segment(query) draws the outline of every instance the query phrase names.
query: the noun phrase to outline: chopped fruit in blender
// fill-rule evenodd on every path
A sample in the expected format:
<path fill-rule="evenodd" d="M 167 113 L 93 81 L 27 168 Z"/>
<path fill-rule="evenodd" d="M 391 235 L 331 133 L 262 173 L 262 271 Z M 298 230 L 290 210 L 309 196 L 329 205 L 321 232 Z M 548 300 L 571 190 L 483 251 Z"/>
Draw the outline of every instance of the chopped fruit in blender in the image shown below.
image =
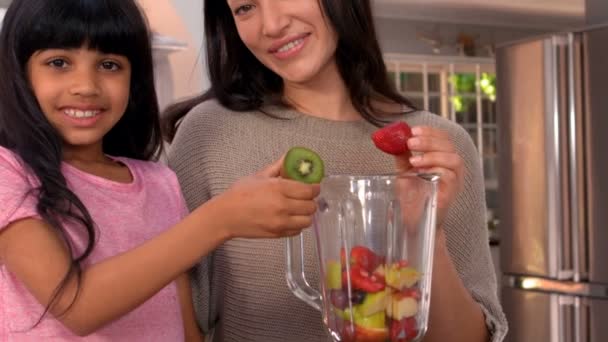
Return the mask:
<path fill-rule="evenodd" d="M 390 328 L 390 342 L 408 342 L 412 340 L 418 336 L 417 323 L 414 318 L 406 318 L 401 320 L 392 320 Z"/>
<path fill-rule="evenodd" d="M 372 315 L 366 316 L 361 314 L 358 308 L 355 311 L 354 322 L 357 327 L 361 327 L 369 329 L 382 329 L 386 327 L 386 316 L 385 312 L 378 312 Z"/>
<path fill-rule="evenodd" d="M 326 278 L 326 284 L 329 289 L 341 289 L 342 285 L 341 264 L 335 261 L 327 261 Z"/>
<path fill-rule="evenodd" d="M 330 300 L 332 304 L 334 307 L 342 310 L 348 306 L 348 298 L 347 293 L 341 290 L 330 290 L 330 295 L 329 293 Z"/>
<path fill-rule="evenodd" d="M 381 150 L 386 153 L 394 155 L 401 155 L 409 152 L 407 141 L 412 135 L 410 126 L 404 122 L 398 121 L 382 128 L 376 131 L 372 134 L 372 139 L 375 145 Z"/>
<path fill-rule="evenodd" d="M 417 300 L 419 300 L 421 296 L 420 295 L 420 291 L 416 288 L 408 288 L 401 290 L 400 293 L 403 296 L 407 297 L 411 297 Z"/>
<path fill-rule="evenodd" d="M 352 292 L 350 300 L 353 305 L 356 305 L 362 303 L 365 298 L 366 294 L 365 292 L 356 290 Z"/>
<path fill-rule="evenodd" d="M 420 277 L 420 273 L 412 267 L 402 267 L 397 264 L 392 264 L 386 272 L 386 276 L 385 280 L 387 285 L 395 289 L 400 290 L 411 287 L 419 281 Z"/>
<path fill-rule="evenodd" d="M 364 316 L 370 316 L 379 312 L 384 312 L 386 308 L 388 296 L 387 291 L 381 291 L 374 293 L 368 293 L 365 297 L 363 301 L 358 307 L 358 313 Z"/>
<path fill-rule="evenodd" d="M 342 332 L 342 341 L 349 342 L 411 342 L 417 335 L 417 322 L 415 317 L 419 309 L 420 292 L 415 285 L 420 281 L 421 275 L 416 269 L 409 266 L 408 260 L 399 260 L 386 265 L 385 257 L 377 254 L 365 246 L 360 245 L 347 249 L 341 248 L 340 253 L 340 262 L 328 261 L 325 281 L 333 308 L 333 314 L 338 325 L 338 331 Z"/>
<path fill-rule="evenodd" d="M 387 340 L 389 336 L 389 331 L 387 327 L 379 328 L 364 328 L 357 325 L 355 331 L 356 337 L 355 342 L 383 342 Z"/>
<path fill-rule="evenodd" d="M 395 293 L 389 300 L 386 310 L 387 316 L 395 320 L 400 320 L 411 317 L 415 316 L 418 312 L 418 300 L 414 297 L 408 296 L 402 293 Z"/>
<path fill-rule="evenodd" d="M 374 269 L 373 274 L 380 277 L 384 278 L 386 273 L 385 266 L 384 264 L 380 264 Z"/>
<path fill-rule="evenodd" d="M 351 265 L 356 265 L 361 267 L 369 272 L 373 271 L 378 265 L 380 263 L 380 259 L 373 251 L 366 247 L 362 246 L 356 246 L 351 249 L 350 257 L 350 261 Z"/>
<path fill-rule="evenodd" d="M 351 312 L 350 308 L 347 307 L 343 309 L 341 309 L 334 307 L 334 311 L 337 316 L 348 323 L 351 321 Z M 352 320 L 354 321 L 354 316 L 353 314 Z"/>
<path fill-rule="evenodd" d="M 381 279 L 358 266 L 354 265 L 350 267 L 350 279 L 352 288 L 357 290 L 361 290 L 369 293 L 374 292 L 382 291 L 385 287 L 384 279 Z M 343 272 L 342 277 L 342 282 L 347 284 L 349 272 Z"/>

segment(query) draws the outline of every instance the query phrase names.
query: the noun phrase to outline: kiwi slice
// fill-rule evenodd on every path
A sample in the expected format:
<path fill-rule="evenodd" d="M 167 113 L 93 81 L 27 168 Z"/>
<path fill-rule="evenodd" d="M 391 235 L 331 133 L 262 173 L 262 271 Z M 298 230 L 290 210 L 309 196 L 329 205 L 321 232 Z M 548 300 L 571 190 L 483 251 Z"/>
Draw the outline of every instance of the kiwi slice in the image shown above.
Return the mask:
<path fill-rule="evenodd" d="M 323 161 L 317 153 L 305 147 L 292 147 L 287 153 L 284 159 L 283 168 L 284 176 L 293 180 L 311 184 L 316 183 L 320 183 L 324 176 L 324 165 Z"/>

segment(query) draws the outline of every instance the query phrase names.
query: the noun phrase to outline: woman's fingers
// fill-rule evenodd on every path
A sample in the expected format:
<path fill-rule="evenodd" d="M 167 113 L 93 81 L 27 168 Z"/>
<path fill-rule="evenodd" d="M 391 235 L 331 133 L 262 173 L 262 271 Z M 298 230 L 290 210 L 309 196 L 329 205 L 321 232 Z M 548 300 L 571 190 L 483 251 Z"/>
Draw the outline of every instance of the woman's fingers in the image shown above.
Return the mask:
<path fill-rule="evenodd" d="M 414 137 L 423 136 L 427 136 L 437 138 L 450 140 L 450 137 L 447 131 L 428 126 L 416 126 L 412 127 L 412 134 Z"/>
<path fill-rule="evenodd" d="M 418 168 L 424 168 L 439 167 L 458 171 L 463 168 L 462 160 L 459 155 L 455 153 L 437 152 L 426 152 L 428 153 L 418 154 L 410 157 L 409 161 L 413 167 Z"/>
<path fill-rule="evenodd" d="M 407 143 L 409 148 L 413 152 L 429 152 L 433 151 L 452 152 L 456 152 L 452 141 L 448 138 L 433 136 L 416 136 L 409 139 Z"/>

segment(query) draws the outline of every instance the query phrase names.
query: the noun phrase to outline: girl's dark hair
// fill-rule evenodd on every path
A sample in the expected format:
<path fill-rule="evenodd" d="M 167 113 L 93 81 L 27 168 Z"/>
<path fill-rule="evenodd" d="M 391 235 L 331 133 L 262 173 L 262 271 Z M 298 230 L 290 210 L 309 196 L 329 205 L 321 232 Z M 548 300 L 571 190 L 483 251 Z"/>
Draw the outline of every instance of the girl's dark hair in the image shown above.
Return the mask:
<path fill-rule="evenodd" d="M 154 86 L 153 67 L 150 36 L 145 18 L 133 0 L 14 0 L 5 15 L 0 34 L 0 120 L 0 145 L 16 153 L 41 183 L 39 188 L 33 190 L 38 199 L 37 210 L 40 216 L 61 234 L 72 256 L 72 262 L 67 273 L 56 289 L 42 316 L 50 309 L 64 289 L 71 277 L 75 276 L 80 289 L 81 264 L 92 252 L 96 237 L 94 222 L 85 206 L 68 186 L 61 171 L 62 153 L 62 139 L 58 132 L 46 119 L 33 92 L 27 77 L 27 62 L 36 51 L 53 48 L 79 48 L 85 46 L 89 49 L 126 56 L 131 64 L 131 80 L 128 106 L 122 118 L 103 138 L 103 150 L 106 154 L 144 160 L 157 158 L 161 151 L 162 138 L 160 133 L 159 112 Z M 68 221 L 83 228 L 82 234 L 87 237 L 87 245 L 83 252 L 77 255 L 62 223 Z"/>
<path fill-rule="evenodd" d="M 195 105 L 215 97 L 223 106 L 235 111 L 257 110 L 266 105 L 281 103 L 283 83 L 279 76 L 259 62 L 243 43 L 238 34 L 231 11 L 226 1 L 206 0 L 204 8 L 206 47 L 211 88 L 203 94 L 168 107 L 165 113 L 162 124 L 166 139 L 172 141 L 181 120 Z M 330 25 L 336 32 L 338 39 L 336 54 L 336 61 L 340 74 L 348 88 L 351 100 L 364 119 L 376 125 L 381 125 L 383 121 L 374 113 L 379 111 L 373 108 L 373 99 L 388 100 L 403 104 L 413 109 L 414 105 L 395 90 L 389 78 L 376 35 L 370 2 L 369 0 L 348 1 L 318 0 L 322 10 Z"/>

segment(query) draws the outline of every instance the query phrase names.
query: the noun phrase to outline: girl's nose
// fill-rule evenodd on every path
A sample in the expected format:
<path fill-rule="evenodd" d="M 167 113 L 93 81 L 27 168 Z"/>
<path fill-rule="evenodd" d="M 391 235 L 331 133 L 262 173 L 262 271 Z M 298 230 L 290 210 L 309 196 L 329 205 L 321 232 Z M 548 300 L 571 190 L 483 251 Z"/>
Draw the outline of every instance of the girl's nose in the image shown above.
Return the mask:
<path fill-rule="evenodd" d="M 283 35 L 286 28 L 290 25 L 291 21 L 290 17 L 284 10 L 284 6 L 280 1 L 270 0 L 265 2 L 265 6 L 262 6 L 263 28 L 263 35 L 270 37 L 279 37 Z"/>
<path fill-rule="evenodd" d="M 75 70 L 73 74 L 72 73 L 73 78 L 70 89 L 70 93 L 73 95 L 84 96 L 95 96 L 99 94 L 100 90 L 97 79 L 96 72 L 92 70 Z"/>

